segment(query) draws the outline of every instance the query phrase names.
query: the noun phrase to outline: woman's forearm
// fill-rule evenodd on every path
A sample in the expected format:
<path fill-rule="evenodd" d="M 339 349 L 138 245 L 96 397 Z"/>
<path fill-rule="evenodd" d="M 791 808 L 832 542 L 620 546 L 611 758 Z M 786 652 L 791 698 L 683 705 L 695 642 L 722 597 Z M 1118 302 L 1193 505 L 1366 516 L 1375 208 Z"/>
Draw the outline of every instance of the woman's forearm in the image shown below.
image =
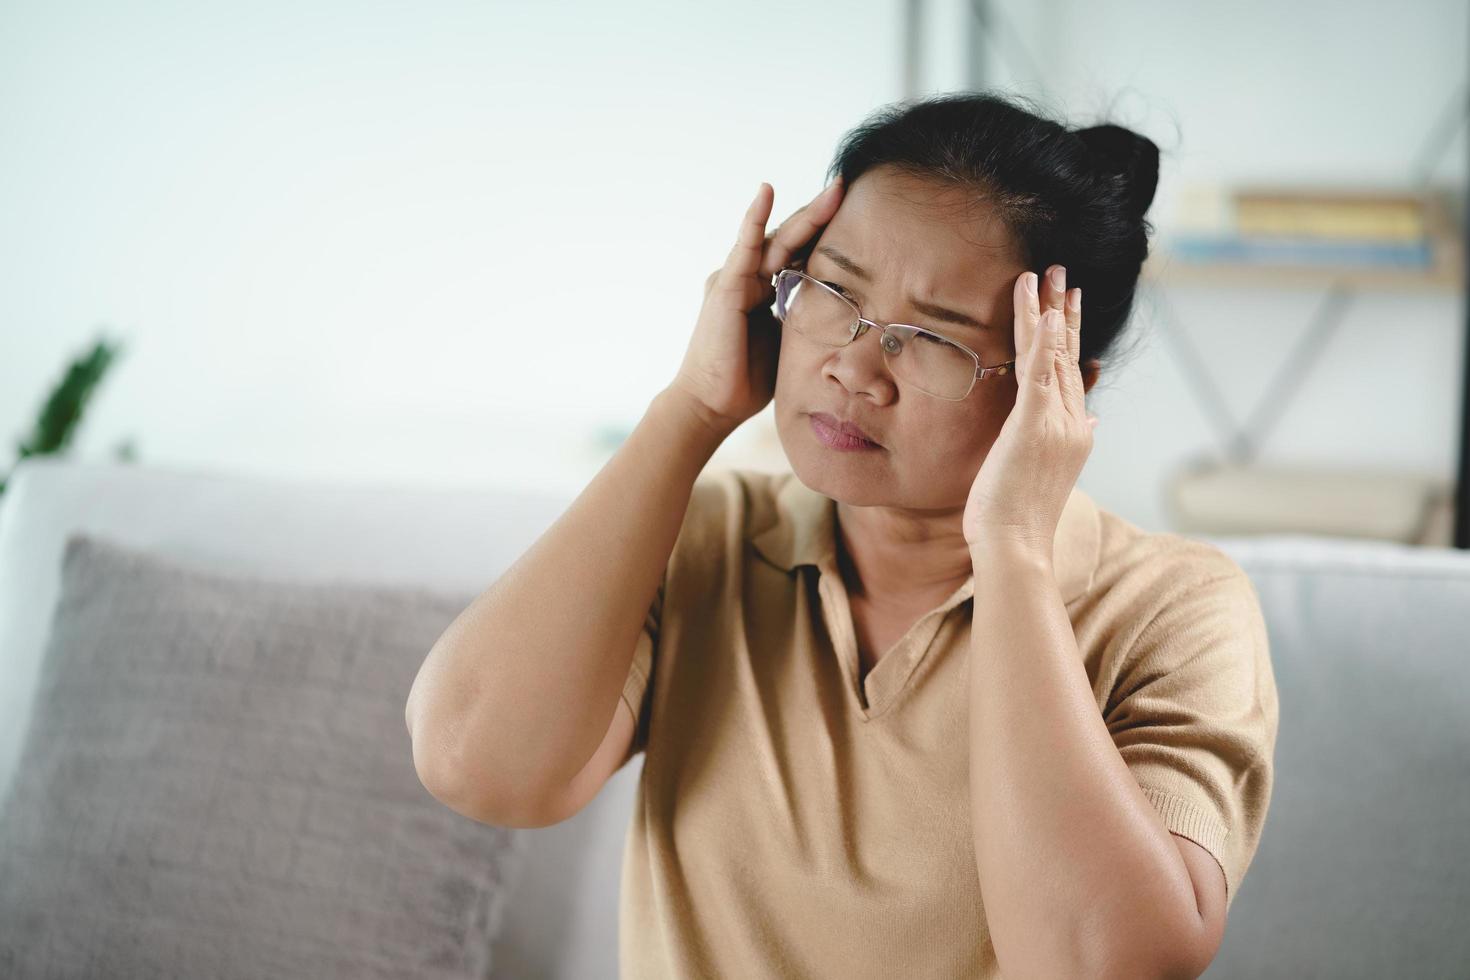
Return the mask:
<path fill-rule="evenodd" d="M 1168 976 L 1197 913 L 1190 873 L 1161 818 L 1144 796 L 1114 744 L 1099 711 L 1050 560 L 1028 547 L 973 548 L 975 581 L 970 668 L 970 780 L 975 853 L 988 925 L 1001 967 L 1007 976 L 1111 976 L 1125 962 L 1140 976 Z"/>

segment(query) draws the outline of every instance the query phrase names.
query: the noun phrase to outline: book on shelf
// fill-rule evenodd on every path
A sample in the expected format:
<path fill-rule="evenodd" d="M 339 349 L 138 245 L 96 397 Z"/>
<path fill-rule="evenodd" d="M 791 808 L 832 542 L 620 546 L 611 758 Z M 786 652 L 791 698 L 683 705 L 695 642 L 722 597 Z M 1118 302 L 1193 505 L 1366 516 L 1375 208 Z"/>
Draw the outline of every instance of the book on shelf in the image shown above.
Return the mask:
<path fill-rule="evenodd" d="M 1429 270 L 1436 266 L 1436 251 L 1452 227 L 1444 194 L 1437 192 L 1323 189 L 1317 188 L 1289 189 L 1245 186 L 1236 188 L 1195 187 L 1184 192 L 1176 231 L 1167 241 L 1169 252 L 1186 263 L 1224 263 L 1242 265 L 1352 267 L 1368 269 Z"/>
<path fill-rule="evenodd" d="M 1427 203 L 1422 195 L 1411 194 L 1363 193 L 1354 195 L 1326 192 L 1306 196 L 1263 191 L 1240 190 L 1234 194 L 1236 230 L 1243 235 L 1296 237 L 1418 243 L 1428 236 L 1431 227 L 1426 214 Z"/>
<path fill-rule="evenodd" d="M 1428 269 L 1433 265 L 1433 249 L 1427 240 L 1401 243 L 1366 240 L 1329 241 L 1304 238 L 1269 238 L 1262 236 L 1202 237 L 1179 236 L 1171 241 L 1170 251 L 1181 260 L 1195 262 L 1223 262 L 1274 265 L 1364 266 L 1373 268 Z"/>

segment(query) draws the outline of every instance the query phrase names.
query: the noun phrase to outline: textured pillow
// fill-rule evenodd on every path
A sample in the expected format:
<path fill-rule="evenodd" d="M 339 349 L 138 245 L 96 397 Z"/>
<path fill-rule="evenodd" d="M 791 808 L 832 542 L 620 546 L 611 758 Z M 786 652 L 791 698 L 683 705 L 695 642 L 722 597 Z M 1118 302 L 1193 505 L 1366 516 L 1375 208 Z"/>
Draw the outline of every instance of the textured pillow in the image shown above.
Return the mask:
<path fill-rule="evenodd" d="M 430 796 L 417 779 L 403 710 L 414 675 L 436 638 L 471 598 L 359 585 L 273 582 L 205 572 L 81 534 L 66 543 L 60 593 L 31 723 L 0 821 L 0 976 L 376 977 L 485 978 L 507 891 L 522 867 L 523 834 L 464 818 Z"/>

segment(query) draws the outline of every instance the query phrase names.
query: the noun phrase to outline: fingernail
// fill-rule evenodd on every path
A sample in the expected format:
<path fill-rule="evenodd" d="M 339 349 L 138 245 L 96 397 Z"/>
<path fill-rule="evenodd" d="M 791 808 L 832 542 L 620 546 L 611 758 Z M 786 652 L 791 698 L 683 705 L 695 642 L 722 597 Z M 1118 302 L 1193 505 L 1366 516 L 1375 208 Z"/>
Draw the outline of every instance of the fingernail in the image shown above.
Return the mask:
<path fill-rule="evenodd" d="M 1065 286 L 1065 267 L 1058 266 L 1051 271 L 1051 281 L 1054 287 L 1059 291 L 1063 290 Z"/>
<path fill-rule="evenodd" d="M 1024 276 L 1026 292 L 1033 297 L 1037 297 L 1037 288 L 1038 276 L 1033 272 L 1027 272 Z"/>
<path fill-rule="evenodd" d="M 1078 287 L 1072 291 L 1068 298 L 1068 305 L 1071 310 L 1076 311 L 1080 309 L 1080 303 L 1081 289 Z"/>

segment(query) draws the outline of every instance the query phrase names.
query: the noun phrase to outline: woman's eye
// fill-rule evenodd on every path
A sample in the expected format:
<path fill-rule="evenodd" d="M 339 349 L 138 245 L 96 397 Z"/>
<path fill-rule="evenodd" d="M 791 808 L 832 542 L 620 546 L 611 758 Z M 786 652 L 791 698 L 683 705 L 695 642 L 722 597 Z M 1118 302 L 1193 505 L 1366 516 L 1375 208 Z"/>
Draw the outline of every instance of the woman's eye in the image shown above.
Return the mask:
<path fill-rule="evenodd" d="M 853 298 L 844 287 L 836 283 L 828 281 L 823 281 L 823 284 L 838 292 L 849 299 Z"/>

